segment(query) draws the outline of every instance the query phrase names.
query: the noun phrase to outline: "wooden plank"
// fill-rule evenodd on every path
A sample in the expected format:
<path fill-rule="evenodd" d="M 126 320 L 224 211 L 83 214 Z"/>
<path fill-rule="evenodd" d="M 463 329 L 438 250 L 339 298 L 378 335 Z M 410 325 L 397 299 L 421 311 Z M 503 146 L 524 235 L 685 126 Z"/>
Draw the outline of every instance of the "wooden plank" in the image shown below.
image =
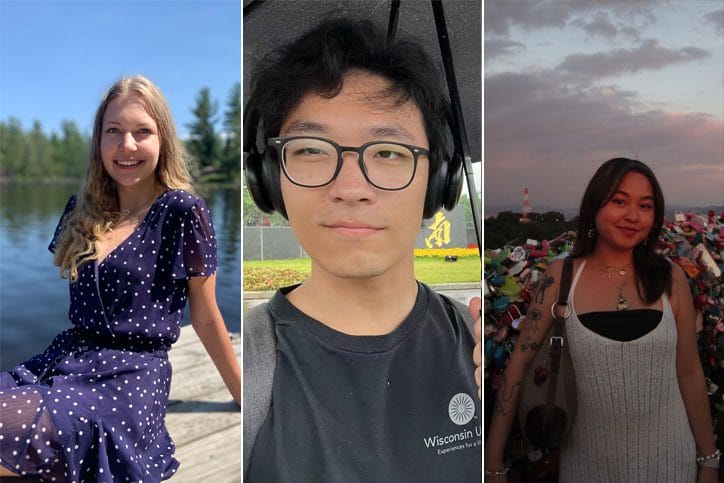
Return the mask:
<path fill-rule="evenodd" d="M 241 434 L 240 427 L 236 426 L 219 432 L 178 448 L 176 452 L 176 457 L 181 463 L 180 467 L 172 481 L 175 483 L 194 482 L 234 483 L 241 482 Z"/>
<path fill-rule="evenodd" d="M 197 338 L 195 333 L 190 332 L 194 339 L 192 343 L 187 344 L 181 347 L 174 346 L 169 353 L 169 358 L 174 374 L 178 374 L 185 369 L 199 365 L 208 365 L 213 368 L 213 364 L 201 342 Z M 241 348 L 241 337 L 235 336 L 232 340 L 232 345 L 239 357 Z"/>
<path fill-rule="evenodd" d="M 202 400 L 206 400 L 206 396 L 215 392 L 219 389 L 225 387 L 224 383 L 213 364 L 208 356 L 205 356 L 201 363 L 187 367 L 180 371 L 174 370 L 171 385 L 170 399 L 173 401 Z M 238 354 L 240 351 L 240 344 L 234 348 Z"/>
<path fill-rule="evenodd" d="M 176 457 L 182 465 L 172 480 L 180 482 L 212 481 L 222 483 L 241 482 L 241 418 L 240 409 L 234 402 L 217 371 L 191 326 L 186 326 L 181 329 L 179 340 L 169 353 L 173 374 L 168 408 L 166 418 L 166 425 L 176 445 Z M 241 339 L 237 334 L 232 341 L 236 355 L 241 353 Z"/>
<path fill-rule="evenodd" d="M 177 447 L 194 442 L 208 435 L 233 427 L 240 431 L 241 417 L 240 409 L 231 399 L 227 390 L 224 388 L 201 401 L 190 401 L 169 406 L 166 418 L 166 423 L 170 433 Z"/>
<path fill-rule="evenodd" d="M 178 340 L 173 344 L 172 349 L 176 349 L 187 345 L 196 343 L 199 340 L 192 326 L 189 324 L 181 327 L 180 334 Z M 240 337 L 238 333 L 230 332 L 230 335 L 235 339 Z"/>

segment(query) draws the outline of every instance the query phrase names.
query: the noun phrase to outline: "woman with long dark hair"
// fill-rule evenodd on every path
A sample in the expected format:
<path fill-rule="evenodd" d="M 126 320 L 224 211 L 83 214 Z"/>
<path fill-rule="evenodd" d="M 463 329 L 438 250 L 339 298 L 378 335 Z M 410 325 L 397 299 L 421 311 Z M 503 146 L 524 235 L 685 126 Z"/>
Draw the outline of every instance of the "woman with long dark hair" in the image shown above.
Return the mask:
<path fill-rule="evenodd" d="M 705 382 L 697 351 L 694 307 L 685 272 L 654 251 L 664 222 L 664 197 L 652 170 L 642 162 L 617 157 L 604 163 L 595 173 L 584 194 L 579 213 L 579 227 L 572 253 L 574 274 L 568 301 L 572 311 L 564 326 L 576 376 L 577 412 L 571 431 L 561 447 L 560 482 L 605 482 L 718 481 L 718 452 L 715 447 Z M 505 481 L 504 448 L 517 412 L 520 387 L 530 365 L 552 323 L 551 306 L 557 300 L 563 263 L 559 260 L 550 264 L 529 307 L 520 337 L 504 373 L 498 393 L 485 450 L 486 481 Z"/>

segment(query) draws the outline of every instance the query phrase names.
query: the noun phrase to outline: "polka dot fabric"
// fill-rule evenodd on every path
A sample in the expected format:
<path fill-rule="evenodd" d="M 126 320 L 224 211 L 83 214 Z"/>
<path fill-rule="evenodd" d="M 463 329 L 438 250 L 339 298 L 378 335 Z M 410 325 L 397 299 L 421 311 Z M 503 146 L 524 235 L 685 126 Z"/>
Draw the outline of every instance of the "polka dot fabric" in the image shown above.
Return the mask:
<path fill-rule="evenodd" d="M 79 279 L 71 284 L 69 318 L 73 327 L 59 334 L 45 351 L 0 376 L 0 464 L 18 473 L 39 476 L 42 481 L 73 482 L 156 482 L 172 477 L 179 464 L 174 458 L 174 445 L 164 425 L 171 375 L 167 352 L 179 335 L 180 323 L 188 294 L 188 279 L 193 276 L 210 276 L 216 272 L 216 242 L 210 213 L 202 200 L 184 191 L 172 190 L 161 194 L 132 234 L 103 260 L 84 264 L 79 270 Z M 75 198 L 70 198 L 49 248 L 52 252 L 65 225 L 66 216 L 75 205 Z"/>

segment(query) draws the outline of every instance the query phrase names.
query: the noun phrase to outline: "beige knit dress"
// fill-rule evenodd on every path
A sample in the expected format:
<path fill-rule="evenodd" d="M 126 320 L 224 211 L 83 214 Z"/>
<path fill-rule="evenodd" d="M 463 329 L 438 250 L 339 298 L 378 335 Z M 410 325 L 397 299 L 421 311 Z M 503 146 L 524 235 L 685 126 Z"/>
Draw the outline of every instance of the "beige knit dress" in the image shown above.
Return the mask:
<path fill-rule="evenodd" d="M 569 297 L 573 312 L 566 322 L 566 331 L 576 376 L 578 409 L 576 418 L 567 440 L 561 447 L 560 482 L 657 482 L 695 482 L 697 474 L 695 444 L 676 377 L 676 348 L 677 338 L 676 323 L 667 296 L 662 296 L 663 314 L 661 322 L 652 331 L 633 341 L 621 342 L 606 338 L 583 326 L 578 318 L 573 301 L 575 289 L 585 264 L 584 259 L 575 275 Z"/>

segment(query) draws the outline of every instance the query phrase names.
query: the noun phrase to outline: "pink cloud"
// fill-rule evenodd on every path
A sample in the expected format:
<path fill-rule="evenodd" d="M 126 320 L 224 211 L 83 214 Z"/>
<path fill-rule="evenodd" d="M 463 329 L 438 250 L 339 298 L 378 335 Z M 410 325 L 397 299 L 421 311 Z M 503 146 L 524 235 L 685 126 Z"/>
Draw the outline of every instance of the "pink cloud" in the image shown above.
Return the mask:
<path fill-rule="evenodd" d="M 566 85 L 561 76 L 552 70 L 522 74 L 508 73 L 487 77 L 485 85 L 486 106 L 485 129 L 485 201 L 494 205 L 519 202 L 524 185 L 531 186 L 531 195 L 547 204 L 566 208 L 576 206 L 588 179 L 603 161 L 616 156 L 633 157 L 649 163 L 657 174 L 670 202 L 686 204 L 724 203 L 724 160 L 724 127 L 721 120 L 707 114 L 641 110 L 635 93 L 624 91 L 615 86 L 576 88 Z"/>

